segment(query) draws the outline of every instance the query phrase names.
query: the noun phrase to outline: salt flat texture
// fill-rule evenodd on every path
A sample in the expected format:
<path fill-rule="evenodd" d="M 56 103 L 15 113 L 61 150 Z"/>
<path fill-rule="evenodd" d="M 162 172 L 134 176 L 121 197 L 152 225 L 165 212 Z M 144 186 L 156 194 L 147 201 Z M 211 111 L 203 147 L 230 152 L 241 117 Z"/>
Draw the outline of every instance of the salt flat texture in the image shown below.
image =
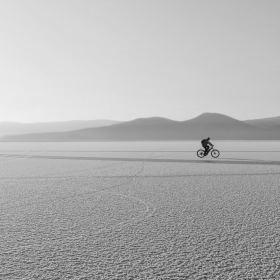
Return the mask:
<path fill-rule="evenodd" d="M 0 143 L 0 235 L 0 279 L 150 279 L 280 279 L 280 142 L 223 142 L 213 143 L 222 152 L 219 159 L 209 157 L 198 159 L 195 151 L 201 147 L 198 142 L 154 143 Z"/>

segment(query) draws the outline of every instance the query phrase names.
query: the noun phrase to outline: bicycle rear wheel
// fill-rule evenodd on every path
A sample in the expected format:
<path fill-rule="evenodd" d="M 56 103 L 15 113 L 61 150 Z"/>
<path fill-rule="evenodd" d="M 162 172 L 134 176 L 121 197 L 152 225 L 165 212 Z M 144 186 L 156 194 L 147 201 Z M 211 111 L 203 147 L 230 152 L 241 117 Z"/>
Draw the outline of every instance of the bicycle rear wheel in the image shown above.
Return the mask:
<path fill-rule="evenodd" d="M 201 149 L 197 151 L 197 155 L 199 158 L 203 158 L 204 156 L 204 150 Z"/>
<path fill-rule="evenodd" d="M 213 149 L 211 152 L 212 157 L 216 158 L 219 157 L 220 153 L 217 149 Z"/>

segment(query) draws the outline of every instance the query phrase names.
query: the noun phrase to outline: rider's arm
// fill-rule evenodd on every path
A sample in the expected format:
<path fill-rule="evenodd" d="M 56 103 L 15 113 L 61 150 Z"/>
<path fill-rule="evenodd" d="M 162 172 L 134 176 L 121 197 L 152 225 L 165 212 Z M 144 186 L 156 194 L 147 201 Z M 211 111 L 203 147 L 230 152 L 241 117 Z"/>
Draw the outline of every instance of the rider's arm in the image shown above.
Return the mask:
<path fill-rule="evenodd" d="M 207 143 L 213 147 L 214 145 L 210 142 Z"/>

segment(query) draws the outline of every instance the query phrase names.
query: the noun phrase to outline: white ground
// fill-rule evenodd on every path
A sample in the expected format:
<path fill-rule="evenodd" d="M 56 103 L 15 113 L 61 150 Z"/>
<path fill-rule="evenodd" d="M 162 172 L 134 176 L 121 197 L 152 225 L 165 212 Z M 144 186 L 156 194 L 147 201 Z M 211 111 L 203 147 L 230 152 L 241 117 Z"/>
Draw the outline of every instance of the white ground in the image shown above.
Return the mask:
<path fill-rule="evenodd" d="M 199 143 L 190 142 L 186 143 L 19 143 L 0 143 L 0 279 L 6 280 L 27 279 L 212 279 L 280 279 L 280 142 L 216 142 L 214 146 L 222 152 L 219 159 L 210 158 L 198 159 L 195 152 L 199 147 Z"/>

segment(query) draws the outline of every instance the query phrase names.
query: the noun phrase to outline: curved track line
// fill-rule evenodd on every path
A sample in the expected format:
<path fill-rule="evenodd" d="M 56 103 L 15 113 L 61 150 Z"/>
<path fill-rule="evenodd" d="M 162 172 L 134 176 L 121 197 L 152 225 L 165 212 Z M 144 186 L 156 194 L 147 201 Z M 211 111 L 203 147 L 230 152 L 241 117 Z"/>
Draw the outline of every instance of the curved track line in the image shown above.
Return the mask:
<path fill-rule="evenodd" d="M 156 209 L 156 207 L 151 207 L 145 200 L 135 197 L 128 195 L 119 194 L 113 193 L 108 193 L 108 195 L 119 196 L 136 201 L 145 206 L 146 209 L 141 213 L 141 214 L 129 219 L 130 220 L 120 222 L 110 226 L 110 225 L 99 230 L 91 232 L 95 235 L 98 235 L 104 232 L 116 229 L 116 228 L 121 227 L 121 229 L 124 227 L 129 225 L 135 222 L 139 222 L 140 220 L 149 218 L 150 217 L 155 213 Z M 105 238 L 107 237 L 99 237 L 98 239 L 93 242 L 96 243 L 101 239 Z"/>
<path fill-rule="evenodd" d="M 131 224 L 131 220 L 133 222 L 141 220 L 141 218 L 147 218 L 153 215 L 153 214 L 156 210 L 156 207 L 151 207 L 145 200 L 130 195 L 118 194 L 114 193 L 110 193 L 108 194 L 116 195 L 131 199 L 137 201 L 142 204 L 146 207 L 146 210 L 144 211 L 144 215 L 142 214 L 133 218 L 126 222 L 120 222 L 112 226 L 106 227 L 105 228 L 98 231 L 92 233 L 99 235 L 97 234 L 99 234 L 106 231 L 114 229 L 120 226 L 124 227 L 125 226 L 129 224 Z M 130 179 L 122 183 L 103 189 L 99 191 L 94 191 L 88 192 L 85 194 L 96 193 L 100 193 L 104 192 L 105 193 L 109 190 L 122 186 L 126 185 L 135 180 L 135 178 L 144 170 L 147 160 L 156 152 L 152 152 L 143 162 L 142 164 L 142 168 Z M 101 237 L 94 241 L 95 244 L 98 241 L 103 238 Z M 147 215 L 146 214 L 150 212 L 150 213 L 151 214 Z M 150 209 L 152 209 L 151 213 Z"/>
<path fill-rule="evenodd" d="M 81 193 L 66 197 L 61 197 L 63 198 L 56 199 L 56 201 L 68 200 L 74 197 L 84 196 L 85 195 L 98 193 L 99 194 L 103 193 L 107 193 L 107 191 L 130 183 L 130 182 L 134 181 L 137 176 L 144 170 L 146 162 L 155 152 L 152 152 L 142 163 L 142 167 L 137 173 L 132 176 L 128 176 L 131 177 L 131 178 L 122 183 L 98 190 L 95 190 Z M 133 196 L 121 194 L 113 193 L 109 194 L 121 196 L 127 198 L 137 201 L 142 204 L 146 207 L 145 213 L 144 214 L 149 212 L 151 208 L 153 210 L 149 216 L 148 214 L 149 218 L 156 210 L 157 209 L 155 207 L 151 207 L 147 202 L 142 199 Z M 27 203 L 16 206 L 12 206 L 4 209 L 17 208 L 28 205 L 35 205 L 36 203 Z M 131 219 L 135 220 L 139 220 L 139 218 L 144 215 L 140 215 Z M 112 227 L 116 227 L 120 225 L 125 223 L 126 222 L 121 222 L 117 224 Z M 97 234 L 103 230 L 102 228 L 100 231 L 97 231 Z M 36 179 L 36 177 L 32 177 L 32 179 Z M 107 178 L 109 177 L 105 177 L 103 178 Z M 107 227 L 106 229 L 103 229 L 106 231 Z M 111 227 L 107 228 L 110 229 Z M 51 200 L 48 201 L 51 202 Z M 56 177 L 59 178 L 61 177 Z"/>
<path fill-rule="evenodd" d="M 156 211 L 156 207 L 152 207 L 144 200 L 140 198 L 134 197 L 135 196 L 121 194 L 111 193 L 112 195 L 116 195 L 131 199 L 137 201 L 142 204 L 146 207 L 146 210 L 144 211 L 144 215 L 142 214 L 131 219 L 127 222 L 123 222 L 117 223 L 117 224 L 110 227 L 110 226 L 100 230 L 101 231 L 94 232 L 95 234 L 99 234 L 104 231 L 106 231 L 110 229 L 113 229 L 120 226 L 125 226 L 132 223 L 131 222 L 131 221 L 136 222 L 134 221 L 139 221 L 142 217 L 142 216 L 147 218 L 148 217 L 152 216 L 155 211 Z M 105 193 L 109 190 L 115 188 L 128 184 L 133 181 L 134 181 L 137 176 L 144 170 L 146 162 L 155 152 L 153 152 L 143 161 L 142 166 L 142 168 L 130 179 L 120 184 L 103 189 L 101 191 L 87 192 L 87 194 L 90 193 L 100 193 L 104 192 Z M 102 238 L 100 237 L 99 239 L 94 242 L 96 242 Z M 150 211 L 151 207 L 154 210 Z M 149 211 L 150 213 L 151 214 L 147 215 L 145 214 L 149 213 Z"/>

